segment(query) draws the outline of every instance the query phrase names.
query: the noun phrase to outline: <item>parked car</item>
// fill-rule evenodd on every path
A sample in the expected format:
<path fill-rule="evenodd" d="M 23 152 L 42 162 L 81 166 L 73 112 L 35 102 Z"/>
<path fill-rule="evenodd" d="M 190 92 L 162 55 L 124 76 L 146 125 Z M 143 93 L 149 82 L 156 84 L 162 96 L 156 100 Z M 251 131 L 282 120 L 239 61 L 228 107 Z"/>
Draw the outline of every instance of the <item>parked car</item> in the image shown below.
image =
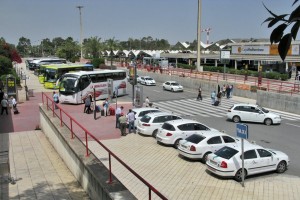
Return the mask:
<path fill-rule="evenodd" d="M 149 85 L 155 86 L 156 84 L 155 80 L 149 76 L 141 76 L 139 79 L 139 83 L 144 85 L 148 85 L 151 86 Z"/>
<path fill-rule="evenodd" d="M 183 86 L 178 83 L 179 82 L 173 81 L 168 81 L 164 83 L 163 84 L 163 88 L 164 90 L 168 90 L 173 92 L 177 92 L 179 91 L 183 92 Z"/>
<path fill-rule="evenodd" d="M 275 171 L 278 173 L 282 173 L 286 171 L 289 165 L 290 161 L 288 155 L 280 151 L 273 150 L 264 148 L 258 145 L 247 142 L 244 145 L 244 178 L 247 176 L 262 173 L 271 171 Z M 206 164 L 209 171 L 219 176 L 226 177 L 234 177 L 235 180 L 239 182 L 242 181 L 242 160 L 241 143 L 237 144 L 229 144 L 214 153 L 208 155 Z"/>
<path fill-rule="evenodd" d="M 203 163 L 205 163 L 208 155 L 215 152 L 219 149 L 227 144 L 234 143 L 235 143 L 240 140 L 238 138 L 234 138 L 224 133 L 220 132 L 204 132 L 203 130 L 203 132 L 190 135 L 190 136 L 185 139 L 180 141 L 179 144 L 178 148 L 179 154 L 187 158 L 192 159 L 200 160 L 201 159 Z"/>
<path fill-rule="evenodd" d="M 160 112 L 162 111 L 157 108 L 145 107 L 141 107 L 143 108 L 135 108 L 131 110 L 135 113 L 135 128 L 137 125 L 139 120 L 145 115 L 149 113 Z"/>
<path fill-rule="evenodd" d="M 150 113 L 145 115 L 138 121 L 137 126 L 137 132 L 141 134 L 146 135 L 153 136 L 155 139 L 156 137 L 159 127 L 160 129 L 164 122 L 172 120 L 181 119 L 183 119 L 181 117 L 171 113 L 161 112 L 156 112 L 154 113 Z"/>
<path fill-rule="evenodd" d="M 170 121 L 164 123 L 160 129 L 159 128 L 158 133 L 156 137 L 157 142 L 162 144 L 174 146 L 176 148 L 178 147 L 179 143 L 179 141 L 186 138 L 191 135 L 196 133 L 217 131 L 218 130 L 209 127 L 196 121 L 188 119 L 180 119 L 176 120 Z"/>
<path fill-rule="evenodd" d="M 280 124 L 281 122 L 281 117 L 279 114 L 273 113 L 264 108 L 254 104 L 235 104 L 228 110 L 227 114 L 227 118 L 231 120 L 236 123 L 241 121 L 256 122 L 263 123 L 267 125 L 276 124 Z"/>

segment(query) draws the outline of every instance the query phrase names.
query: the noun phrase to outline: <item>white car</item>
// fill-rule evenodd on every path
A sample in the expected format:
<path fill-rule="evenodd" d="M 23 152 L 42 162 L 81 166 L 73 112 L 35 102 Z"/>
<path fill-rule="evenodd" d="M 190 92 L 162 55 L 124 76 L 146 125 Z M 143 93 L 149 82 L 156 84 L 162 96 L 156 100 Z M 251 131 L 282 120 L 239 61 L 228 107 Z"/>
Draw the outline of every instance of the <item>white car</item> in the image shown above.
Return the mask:
<path fill-rule="evenodd" d="M 273 150 L 264 148 L 258 145 L 247 142 L 244 145 L 244 178 L 249 175 L 252 175 L 272 171 L 277 171 L 278 173 L 282 173 L 286 171 L 289 165 L 290 161 L 288 155 L 280 151 Z M 235 180 L 239 182 L 242 181 L 242 160 L 241 143 L 237 144 L 227 145 L 214 153 L 208 155 L 206 164 L 209 171 L 219 176 L 226 177 L 234 177 Z"/>
<path fill-rule="evenodd" d="M 141 76 L 140 78 L 139 76 L 138 82 L 141 84 L 145 85 L 149 85 L 150 87 L 150 85 L 155 86 L 156 84 L 155 80 L 152 78 L 148 76 Z"/>
<path fill-rule="evenodd" d="M 196 121 L 187 119 L 180 119 L 176 120 L 170 121 L 164 123 L 160 129 L 159 128 L 158 133 L 156 137 L 157 142 L 162 144 L 174 146 L 176 148 L 178 147 L 179 143 L 179 141 L 186 138 L 191 135 L 196 133 L 217 131 L 218 130 L 209 127 Z"/>
<path fill-rule="evenodd" d="M 171 113 L 161 112 L 156 112 L 154 113 L 150 113 L 145 115 L 138 121 L 137 128 L 137 132 L 141 134 L 146 135 L 153 136 L 155 139 L 156 137 L 159 127 L 160 129 L 164 122 L 172 120 L 181 119 L 183 119 L 181 117 Z"/>
<path fill-rule="evenodd" d="M 280 124 L 281 122 L 281 117 L 279 114 L 273 113 L 257 105 L 253 104 L 235 104 L 228 110 L 227 114 L 227 118 L 231 120 L 236 123 L 241 121 L 256 122 L 263 123 L 267 125 L 276 124 Z"/>
<path fill-rule="evenodd" d="M 163 88 L 164 90 L 168 90 L 174 92 L 179 92 L 179 91 L 183 92 L 183 86 L 178 83 L 179 82 L 173 81 L 168 81 L 164 83 L 163 84 Z"/>
<path fill-rule="evenodd" d="M 225 146 L 226 144 L 235 143 L 240 140 L 238 138 L 234 138 L 224 133 L 220 132 L 204 132 L 193 134 L 185 139 L 180 141 L 179 144 L 178 148 L 179 154 L 187 158 L 192 159 L 199 160 L 201 159 L 203 163 L 205 163 L 208 155 L 215 152 L 219 149 Z"/>
<path fill-rule="evenodd" d="M 145 107 L 141 107 L 143 108 L 133 108 L 132 110 L 135 114 L 135 128 L 137 125 L 139 120 L 145 115 L 149 113 L 160 112 L 162 111 L 157 108 Z"/>

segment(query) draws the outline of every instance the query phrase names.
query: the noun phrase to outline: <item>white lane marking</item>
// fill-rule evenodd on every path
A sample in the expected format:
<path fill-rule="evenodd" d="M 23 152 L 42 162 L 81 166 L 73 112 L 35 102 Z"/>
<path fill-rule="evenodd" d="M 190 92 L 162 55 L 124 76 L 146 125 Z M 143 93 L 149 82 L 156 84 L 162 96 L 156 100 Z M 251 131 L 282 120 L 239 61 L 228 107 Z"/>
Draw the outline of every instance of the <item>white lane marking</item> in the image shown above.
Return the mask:
<path fill-rule="evenodd" d="M 293 126 L 298 127 L 300 128 L 300 126 L 298 125 L 287 123 L 285 124 Z"/>

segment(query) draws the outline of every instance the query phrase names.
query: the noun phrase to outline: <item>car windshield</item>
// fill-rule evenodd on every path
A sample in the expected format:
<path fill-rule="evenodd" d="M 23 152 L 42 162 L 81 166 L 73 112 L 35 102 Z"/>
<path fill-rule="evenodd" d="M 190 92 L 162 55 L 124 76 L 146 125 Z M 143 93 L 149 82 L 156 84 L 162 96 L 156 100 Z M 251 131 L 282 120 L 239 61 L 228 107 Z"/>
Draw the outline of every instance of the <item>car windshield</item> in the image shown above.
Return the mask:
<path fill-rule="evenodd" d="M 141 122 L 148 123 L 151 119 L 152 118 L 147 115 L 144 115 L 140 120 Z"/>
<path fill-rule="evenodd" d="M 194 134 L 186 138 L 186 141 L 196 144 L 200 143 L 204 138 L 205 140 L 205 137 L 200 135 Z"/>
<path fill-rule="evenodd" d="M 175 130 L 174 126 L 168 123 L 164 123 L 162 127 L 162 129 L 168 130 L 171 131 L 175 131 Z"/>
<path fill-rule="evenodd" d="M 171 83 L 171 85 L 175 86 L 179 86 L 179 84 L 177 83 Z"/>
<path fill-rule="evenodd" d="M 222 158 L 227 159 L 227 160 L 231 158 L 236 154 L 239 152 L 237 150 L 227 146 L 224 147 L 215 152 L 215 156 L 216 155 Z"/>
<path fill-rule="evenodd" d="M 265 113 L 269 113 L 269 110 L 266 109 L 262 107 L 257 107 L 260 109 Z"/>

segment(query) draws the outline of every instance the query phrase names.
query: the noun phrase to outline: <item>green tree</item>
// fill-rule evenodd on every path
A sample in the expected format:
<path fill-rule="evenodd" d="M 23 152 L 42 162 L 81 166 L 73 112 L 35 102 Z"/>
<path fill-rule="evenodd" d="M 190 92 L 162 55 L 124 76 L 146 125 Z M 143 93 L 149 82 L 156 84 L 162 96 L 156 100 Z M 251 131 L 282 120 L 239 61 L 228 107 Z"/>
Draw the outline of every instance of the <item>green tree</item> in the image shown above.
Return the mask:
<path fill-rule="evenodd" d="M 274 13 L 270 10 L 263 4 L 263 5 L 271 15 L 272 16 L 268 18 L 262 23 L 268 22 L 268 28 L 272 28 L 273 26 L 279 22 L 281 22 L 282 23 L 275 28 L 274 28 L 270 36 L 270 40 L 271 44 L 275 43 L 279 43 L 278 47 L 278 51 L 282 60 L 284 61 L 291 45 L 292 39 L 294 39 L 295 40 L 298 33 L 299 28 L 300 24 L 300 5 L 289 14 L 286 14 L 278 15 Z M 289 32 L 285 34 L 285 30 L 292 25 L 290 32 Z M 291 5 L 294 6 L 298 1 L 299 0 L 294 0 L 293 4 Z"/>
<path fill-rule="evenodd" d="M 86 55 L 91 55 L 93 59 L 94 58 L 99 58 L 100 56 L 100 52 L 102 48 L 101 39 L 96 36 L 97 37 L 93 37 L 86 39 L 84 39 L 83 43 L 83 47 L 85 51 L 85 53 Z M 91 56 L 87 56 L 89 57 Z"/>
<path fill-rule="evenodd" d="M 62 46 L 60 46 L 57 50 L 57 56 L 61 58 L 64 58 L 72 62 L 79 60 L 80 54 L 80 47 L 78 43 L 74 41 L 72 37 L 68 37 L 64 42 Z"/>
<path fill-rule="evenodd" d="M 30 39 L 24 37 L 20 37 L 22 38 L 19 38 L 19 41 L 17 47 L 18 52 L 24 57 L 25 56 L 29 55 L 30 53 L 31 48 L 31 44 Z"/>
<path fill-rule="evenodd" d="M 56 37 L 52 39 L 52 46 L 53 44 L 55 55 L 57 50 L 57 49 L 62 46 L 65 40 L 63 38 L 59 37 Z"/>
<path fill-rule="evenodd" d="M 12 68 L 13 68 L 11 60 L 7 57 L 0 55 L 0 75 L 1 75 L 9 74 L 10 73 Z"/>
<path fill-rule="evenodd" d="M 112 68 L 113 56 L 113 51 L 117 49 L 119 47 L 117 39 L 116 41 L 114 37 L 113 38 L 106 40 L 105 45 L 106 43 L 106 47 L 105 48 L 110 51 L 110 55 L 111 65 Z"/>

